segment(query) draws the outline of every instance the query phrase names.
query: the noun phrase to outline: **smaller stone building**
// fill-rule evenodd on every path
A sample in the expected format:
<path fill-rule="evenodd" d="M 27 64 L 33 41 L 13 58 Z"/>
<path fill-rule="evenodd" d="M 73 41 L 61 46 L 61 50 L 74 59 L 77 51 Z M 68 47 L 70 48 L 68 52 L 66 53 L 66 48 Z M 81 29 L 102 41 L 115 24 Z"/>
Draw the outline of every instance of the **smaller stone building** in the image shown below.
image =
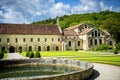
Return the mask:
<path fill-rule="evenodd" d="M 105 44 L 106 43 L 110 43 L 107 41 L 110 41 L 110 35 L 106 30 L 102 30 L 104 31 L 98 29 L 92 25 L 88 23 L 83 23 L 81 24 L 67 28 L 63 30 L 63 41 L 65 44 L 64 43 L 65 49 L 66 50 L 73 50 L 77 49 L 78 50 L 82 49 L 83 50 L 87 50 L 91 48 L 96 46 L 97 45 Z"/>

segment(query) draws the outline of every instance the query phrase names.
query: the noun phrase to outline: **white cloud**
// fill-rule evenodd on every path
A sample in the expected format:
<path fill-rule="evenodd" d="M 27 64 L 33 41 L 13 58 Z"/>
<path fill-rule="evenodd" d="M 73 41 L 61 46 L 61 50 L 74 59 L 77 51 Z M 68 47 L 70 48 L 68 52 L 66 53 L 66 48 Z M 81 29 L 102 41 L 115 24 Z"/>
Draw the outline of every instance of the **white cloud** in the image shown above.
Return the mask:
<path fill-rule="evenodd" d="M 80 0 L 79 4 L 73 7 L 72 12 L 73 13 L 80 13 L 93 12 L 98 10 L 96 9 L 98 6 L 97 2 L 94 0 Z"/>
<path fill-rule="evenodd" d="M 112 10 L 112 6 L 109 7 L 104 4 L 102 0 L 99 4 L 102 11 L 103 10 Z"/>
<path fill-rule="evenodd" d="M 94 12 L 102 10 L 113 10 L 113 7 L 111 5 L 110 7 L 106 6 L 102 0 L 98 1 L 100 0 L 79 0 L 79 3 L 73 6 L 72 6 L 69 4 L 65 4 L 62 2 L 57 2 L 56 4 L 55 0 L 0 0 L 1 1 L 0 4 L 0 24 L 1 22 L 10 23 L 28 23 L 44 19 L 51 18 L 55 18 L 56 16 L 60 16 L 73 13 L 87 13 Z M 120 8 L 116 8 L 118 9 L 114 9 L 116 11 L 120 10 Z"/>
<path fill-rule="evenodd" d="M 4 1 L 6 0 L 1 0 L 0 7 L 2 4 L 2 8 L 3 7 L 7 10 L 9 11 L 7 12 L 4 15 L 0 9 L 0 22 L 13 23 L 28 23 L 32 22 L 36 20 L 39 20 L 47 18 L 53 18 L 57 16 L 60 16 L 65 14 L 69 14 L 70 6 L 62 3 L 62 2 L 57 3 L 56 4 L 54 0 L 8 0 Z"/>

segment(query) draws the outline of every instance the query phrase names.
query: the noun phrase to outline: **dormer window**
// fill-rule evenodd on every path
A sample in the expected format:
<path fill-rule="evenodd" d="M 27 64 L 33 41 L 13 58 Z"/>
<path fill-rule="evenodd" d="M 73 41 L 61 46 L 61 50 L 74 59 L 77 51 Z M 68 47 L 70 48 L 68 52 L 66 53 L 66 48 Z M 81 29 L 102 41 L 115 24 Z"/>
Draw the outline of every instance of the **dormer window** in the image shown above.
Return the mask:
<path fill-rule="evenodd" d="M 87 28 L 87 25 L 85 25 L 85 28 Z"/>

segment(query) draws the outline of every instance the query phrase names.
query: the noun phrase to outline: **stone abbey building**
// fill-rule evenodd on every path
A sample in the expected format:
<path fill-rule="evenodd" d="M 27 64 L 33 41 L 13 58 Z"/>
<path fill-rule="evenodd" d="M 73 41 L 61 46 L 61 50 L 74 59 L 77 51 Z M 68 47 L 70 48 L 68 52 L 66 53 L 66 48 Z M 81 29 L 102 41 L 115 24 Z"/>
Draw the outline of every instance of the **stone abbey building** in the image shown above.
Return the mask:
<path fill-rule="evenodd" d="M 63 30 L 62 31 L 58 24 L 58 26 L 56 25 L 53 26 L 49 25 L 44 25 L 26 24 L 0 24 L 0 50 L 4 51 L 5 50 L 12 53 L 14 52 L 18 52 L 19 50 L 26 51 L 37 51 L 35 50 L 42 51 L 58 51 L 73 50 L 77 50 L 75 49 L 82 50 L 87 50 L 91 48 L 97 46 L 95 45 L 100 45 L 105 43 L 109 43 L 112 44 L 112 42 L 110 40 L 110 35 L 106 30 L 102 30 L 102 31 L 96 28 L 92 25 L 88 23 L 83 23 L 81 24 L 67 28 Z"/>

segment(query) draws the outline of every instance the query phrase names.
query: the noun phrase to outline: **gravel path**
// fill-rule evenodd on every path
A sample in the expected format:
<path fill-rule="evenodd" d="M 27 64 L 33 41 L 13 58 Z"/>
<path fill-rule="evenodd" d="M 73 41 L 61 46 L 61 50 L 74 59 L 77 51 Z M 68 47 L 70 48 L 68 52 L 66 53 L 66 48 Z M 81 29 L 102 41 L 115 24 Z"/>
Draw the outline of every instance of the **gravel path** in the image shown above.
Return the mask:
<path fill-rule="evenodd" d="M 120 80 L 120 67 L 111 65 L 103 64 L 93 63 L 94 65 L 94 74 L 95 72 L 94 76 L 90 79 L 88 80 Z"/>
<path fill-rule="evenodd" d="M 8 55 L 6 59 L 23 59 L 25 58 L 18 53 L 8 53 Z"/>

